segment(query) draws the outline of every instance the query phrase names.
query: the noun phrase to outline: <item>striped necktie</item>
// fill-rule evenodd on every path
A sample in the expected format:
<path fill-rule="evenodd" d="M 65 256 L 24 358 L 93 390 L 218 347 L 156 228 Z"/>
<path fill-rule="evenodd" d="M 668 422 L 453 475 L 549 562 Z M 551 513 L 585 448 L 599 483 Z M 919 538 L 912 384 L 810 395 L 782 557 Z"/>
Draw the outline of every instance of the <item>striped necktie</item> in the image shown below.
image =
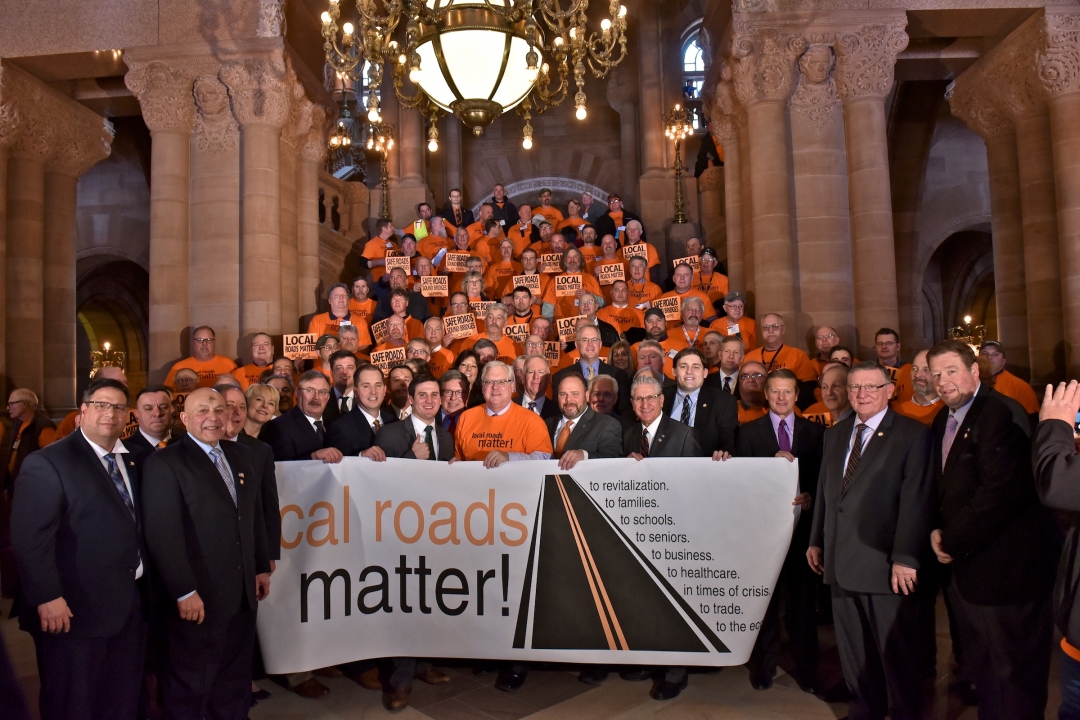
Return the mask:
<path fill-rule="evenodd" d="M 218 447 L 213 447 L 210 452 L 215 466 L 225 483 L 235 507 L 237 503 L 237 497 L 235 483 L 231 472 L 225 463 L 222 450 Z"/>
<path fill-rule="evenodd" d="M 649 457 L 649 440 L 647 427 L 643 426 L 640 441 L 640 453 L 644 459 Z"/>
<path fill-rule="evenodd" d="M 864 431 L 868 429 L 868 425 L 864 423 L 859 423 L 856 428 L 856 435 L 854 445 L 850 454 L 844 476 L 841 491 L 842 493 L 846 492 L 854 475 L 860 461 L 864 443 L 863 435 Z"/>

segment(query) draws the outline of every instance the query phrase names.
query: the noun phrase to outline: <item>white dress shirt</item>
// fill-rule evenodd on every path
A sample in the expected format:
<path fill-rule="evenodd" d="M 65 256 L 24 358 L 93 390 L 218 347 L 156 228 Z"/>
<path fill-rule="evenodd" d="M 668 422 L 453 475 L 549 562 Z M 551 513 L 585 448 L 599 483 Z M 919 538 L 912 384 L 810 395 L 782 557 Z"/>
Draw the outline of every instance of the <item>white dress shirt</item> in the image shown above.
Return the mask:
<path fill-rule="evenodd" d="M 868 429 L 863 431 L 863 437 L 862 454 L 864 456 L 871 440 L 875 435 L 879 425 L 889 408 L 887 406 L 885 409 L 865 421 Z M 853 448 L 859 424 L 863 422 L 856 415 L 854 425 L 851 436 L 849 439 L 848 448 L 844 461 L 843 467 L 845 472 L 847 467 L 848 461 Z"/>
<path fill-rule="evenodd" d="M 98 457 L 107 474 L 109 473 L 108 463 L 105 459 L 105 455 L 109 454 L 120 455 L 126 454 L 129 452 L 120 440 L 118 439 L 111 450 L 106 450 L 95 443 L 89 440 L 84 431 L 80 428 L 84 438 Z M 134 506 L 135 500 L 123 457 L 117 457 L 115 460 L 124 482 L 125 486 Z M 142 578 L 144 571 L 144 566 L 140 555 L 140 561 L 135 574 L 135 579 Z"/>
<path fill-rule="evenodd" d="M 644 428 L 647 432 L 647 437 L 650 451 L 651 453 L 651 448 L 656 436 L 657 430 L 663 416 L 661 412 L 654 421 Z"/>
<path fill-rule="evenodd" d="M 425 428 L 431 427 L 432 431 L 431 435 L 435 458 L 438 459 L 439 445 L 438 436 L 436 430 L 436 424 L 434 420 L 430 424 L 426 424 L 414 415 L 410 414 L 410 418 L 417 436 L 419 438 L 423 439 L 425 432 Z"/>

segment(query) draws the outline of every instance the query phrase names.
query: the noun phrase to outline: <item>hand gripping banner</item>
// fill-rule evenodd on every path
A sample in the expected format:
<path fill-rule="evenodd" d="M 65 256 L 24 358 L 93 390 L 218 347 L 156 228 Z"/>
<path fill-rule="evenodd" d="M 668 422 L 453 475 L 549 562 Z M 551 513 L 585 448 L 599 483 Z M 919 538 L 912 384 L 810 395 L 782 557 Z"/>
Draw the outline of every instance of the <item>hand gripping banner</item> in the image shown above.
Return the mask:
<path fill-rule="evenodd" d="M 396 656 L 473 658 L 620 664 L 723 666 L 742 664 L 748 659 L 783 562 L 798 514 L 791 503 L 797 492 L 797 465 L 778 458 L 716 461 L 706 458 L 588 460 L 564 473 L 555 461 L 523 461 L 488 470 L 476 462 L 445 463 L 390 459 L 383 463 L 348 457 L 339 464 L 297 462 L 277 464 L 282 526 L 282 555 L 258 613 L 258 631 L 266 669 L 273 674 L 298 672 L 360 659 Z"/>

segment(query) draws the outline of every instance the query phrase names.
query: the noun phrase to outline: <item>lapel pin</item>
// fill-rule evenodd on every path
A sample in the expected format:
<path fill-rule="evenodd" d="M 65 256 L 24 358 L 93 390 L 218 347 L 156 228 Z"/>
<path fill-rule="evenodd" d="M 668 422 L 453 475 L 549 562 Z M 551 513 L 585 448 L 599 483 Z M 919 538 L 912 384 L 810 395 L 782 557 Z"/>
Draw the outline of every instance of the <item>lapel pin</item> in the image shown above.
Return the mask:
<path fill-rule="evenodd" d="M 877 435 L 879 437 L 883 437 L 884 435 L 884 433 L 882 432 L 878 432 Z"/>

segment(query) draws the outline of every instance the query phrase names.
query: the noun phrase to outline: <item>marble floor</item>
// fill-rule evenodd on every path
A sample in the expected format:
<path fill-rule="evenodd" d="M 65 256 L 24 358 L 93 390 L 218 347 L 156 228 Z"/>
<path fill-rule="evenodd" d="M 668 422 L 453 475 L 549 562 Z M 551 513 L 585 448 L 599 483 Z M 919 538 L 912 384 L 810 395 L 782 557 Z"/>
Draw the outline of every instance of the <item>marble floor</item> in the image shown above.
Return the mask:
<path fill-rule="evenodd" d="M 781 668 L 770 691 L 752 690 L 744 667 L 726 668 L 720 673 L 692 673 L 688 688 L 676 699 L 659 703 L 648 698 L 650 682 L 627 682 L 613 675 L 601 686 L 579 684 L 575 668 L 545 665 L 531 671 L 525 685 L 513 694 L 494 690 L 495 672 L 473 673 L 472 663 L 461 661 L 438 665 L 451 674 L 451 683 L 433 687 L 416 682 L 409 708 L 393 715 L 404 720 L 564 720 L 697 720 L 724 719 L 739 720 L 830 720 L 847 717 L 847 704 L 829 703 L 801 691 L 792 677 Z M 366 690 L 344 677 L 320 679 L 332 692 L 317 700 L 305 700 L 266 679 L 259 684 L 273 696 L 259 703 L 250 713 L 251 720 L 356 720 L 392 716 L 382 707 L 380 693 Z M 943 605 L 938 603 L 938 664 L 930 702 L 924 716 L 928 720 L 977 720 L 976 708 L 963 705 L 948 689 L 951 678 L 951 658 L 948 628 Z M 38 686 L 32 641 L 7 617 L 10 600 L 0 601 L 0 633 L 31 705 L 36 705 Z M 820 676 L 826 686 L 840 681 L 840 670 L 831 626 L 820 627 L 822 653 Z M 1059 697 L 1057 652 L 1051 670 L 1047 719 L 1055 718 Z"/>

